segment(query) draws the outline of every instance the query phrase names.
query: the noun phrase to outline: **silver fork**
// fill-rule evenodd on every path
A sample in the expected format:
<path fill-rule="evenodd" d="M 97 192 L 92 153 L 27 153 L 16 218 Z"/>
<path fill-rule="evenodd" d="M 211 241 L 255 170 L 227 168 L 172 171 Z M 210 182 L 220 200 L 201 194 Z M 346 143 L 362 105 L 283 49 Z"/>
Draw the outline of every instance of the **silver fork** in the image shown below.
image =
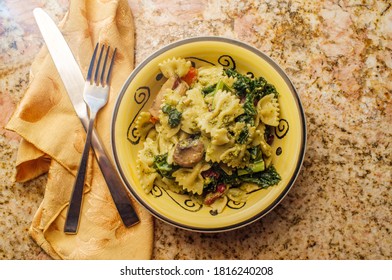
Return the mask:
<path fill-rule="evenodd" d="M 83 94 L 83 98 L 89 109 L 89 121 L 85 145 L 73 189 L 67 214 L 64 228 L 64 232 L 68 234 L 76 234 L 78 229 L 81 209 L 83 196 L 83 192 L 88 159 L 89 152 L 91 145 L 91 136 L 96 116 L 100 109 L 107 103 L 108 99 L 110 84 L 110 77 L 116 53 L 116 49 L 114 49 L 108 71 L 105 78 L 105 73 L 107 61 L 109 56 L 110 46 L 108 46 L 106 52 L 103 64 L 101 70 L 100 63 L 105 49 L 105 45 L 102 45 L 96 67 L 95 68 L 94 80 L 92 82 L 92 75 L 99 46 L 97 42 L 89 67 Z M 99 75 L 99 70 L 102 73 Z"/>

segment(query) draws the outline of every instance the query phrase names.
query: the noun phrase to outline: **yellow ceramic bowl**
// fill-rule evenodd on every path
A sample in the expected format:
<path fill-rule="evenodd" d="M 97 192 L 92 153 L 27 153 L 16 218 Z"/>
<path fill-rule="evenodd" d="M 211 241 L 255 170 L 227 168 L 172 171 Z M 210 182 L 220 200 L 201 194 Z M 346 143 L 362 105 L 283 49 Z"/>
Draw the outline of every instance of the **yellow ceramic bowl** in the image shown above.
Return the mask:
<path fill-rule="evenodd" d="M 125 83 L 120 93 L 114 110 L 112 122 L 112 146 L 115 163 L 123 180 L 136 200 L 157 217 L 170 224 L 184 229 L 205 232 L 215 232 L 229 230 L 241 227 L 251 223 L 265 215 L 281 202 L 292 186 L 300 170 L 304 156 L 306 141 L 306 129 L 304 113 L 299 97 L 293 85 L 282 69 L 268 56 L 256 49 L 241 42 L 230 39 L 218 37 L 196 37 L 173 43 L 152 54 L 133 71 Z M 135 133 L 135 120 L 140 112 L 148 110 L 158 91 L 165 80 L 159 70 L 158 64 L 164 60 L 173 57 L 183 57 L 195 63 L 197 67 L 207 64 L 221 65 L 226 68 L 233 68 L 242 73 L 250 72 L 257 76 L 262 76 L 270 83 L 274 85 L 279 93 L 280 117 L 279 125 L 275 131 L 275 137 L 272 147 L 274 152 L 273 163 L 282 179 L 278 185 L 251 193 L 246 203 L 241 204 L 229 203 L 222 213 L 215 215 L 208 206 L 198 205 L 191 201 L 188 196 L 176 194 L 158 187 L 154 187 L 152 192 L 146 194 L 140 185 L 136 170 L 137 153 L 142 147 L 143 139 L 138 138 Z"/>

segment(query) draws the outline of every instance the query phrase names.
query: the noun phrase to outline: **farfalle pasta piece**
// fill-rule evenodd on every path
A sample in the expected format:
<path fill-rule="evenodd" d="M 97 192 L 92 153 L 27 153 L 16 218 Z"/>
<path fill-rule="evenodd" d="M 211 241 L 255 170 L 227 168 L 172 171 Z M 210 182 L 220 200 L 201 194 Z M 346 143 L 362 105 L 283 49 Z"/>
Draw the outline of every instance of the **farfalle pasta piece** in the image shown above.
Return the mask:
<path fill-rule="evenodd" d="M 279 122 L 279 104 L 277 99 L 274 94 L 269 94 L 260 99 L 258 103 L 257 104 L 257 109 L 258 115 L 261 121 L 265 124 L 272 126 L 278 126 Z"/>
<path fill-rule="evenodd" d="M 260 188 L 257 184 L 253 183 L 246 182 L 242 183 L 240 187 L 238 188 L 243 191 L 247 194 L 248 194 L 260 189 Z"/>
<path fill-rule="evenodd" d="M 223 145 L 228 143 L 232 140 L 229 138 L 231 138 L 227 128 L 217 128 L 219 129 L 214 129 L 211 133 L 211 143 L 214 145 Z"/>
<path fill-rule="evenodd" d="M 189 134 L 195 134 L 200 132 L 200 128 L 198 125 L 197 119 L 199 114 L 199 112 L 196 108 L 192 107 L 190 107 L 183 111 L 182 115 L 183 117 L 181 124 L 181 129 L 185 132 Z"/>
<path fill-rule="evenodd" d="M 227 192 L 226 194 L 229 199 L 235 202 L 240 203 L 246 202 L 248 196 L 246 191 L 242 190 L 239 188 L 230 188 Z"/>
<path fill-rule="evenodd" d="M 194 167 L 192 168 L 181 168 L 173 172 L 173 178 L 174 176 L 176 182 L 185 189 L 185 190 L 194 194 L 202 194 L 204 185 L 204 180 L 201 174 L 201 172 L 209 169 L 210 165 L 206 163 L 200 162 Z"/>
<path fill-rule="evenodd" d="M 159 64 L 159 67 L 163 75 L 167 78 L 174 76 L 181 77 L 185 76 L 188 72 L 191 66 L 191 62 L 186 60 L 182 58 L 173 58 L 165 60 Z"/>
<path fill-rule="evenodd" d="M 249 152 L 245 150 L 247 145 L 237 144 L 233 141 L 231 141 L 226 144 L 222 145 L 215 145 L 207 141 L 205 158 L 207 162 L 208 161 L 218 163 L 222 163 L 226 164 L 230 168 L 237 168 L 235 167 L 243 168 L 246 164 L 249 159 Z"/>
<path fill-rule="evenodd" d="M 181 101 L 182 100 L 182 96 L 178 91 L 172 90 L 167 90 L 164 94 L 163 101 L 161 106 L 163 106 L 165 104 L 176 107 Z"/>
<path fill-rule="evenodd" d="M 137 171 L 138 177 L 142 187 L 145 192 L 145 193 L 149 193 L 151 190 L 154 184 L 155 179 L 158 177 L 158 173 L 156 172 L 154 168 L 150 167 L 147 163 L 139 159 L 138 161 L 137 159 Z"/>
<path fill-rule="evenodd" d="M 207 142 L 205 145 L 206 149 L 205 158 L 206 161 L 217 163 L 221 162 L 221 155 L 226 151 L 229 149 L 230 149 L 235 145 L 232 143 L 228 143 L 224 145 L 215 145 L 210 142 Z"/>
<path fill-rule="evenodd" d="M 221 81 L 227 85 L 228 87 L 232 87 L 233 85 L 237 80 L 237 78 L 236 77 L 222 76 L 221 79 Z"/>
<path fill-rule="evenodd" d="M 223 196 L 215 200 L 210 206 L 213 209 L 211 210 L 217 213 L 217 214 L 222 213 L 225 208 L 227 204 L 228 200 L 227 196 Z"/>
<path fill-rule="evenodd" d="M 211 119 L 217 117 L 219 121 L 219 125 L 227 125 L 232 122 L 233 122 L 236 117 L 244 113 L 244 110 L 240 103 L 240 100 L 235 96 L 229 92 L 220 90 L 215 94 L 213 106 L 214 106 L 211 116 Z"/>
<path fill-rule="evenodd" d="M 153 184 L 158 175 L 156 171 L 152 166 L 154 162 L 154 157 L 158 152 L 158 148 L 156 142 L 149 138 L 147 138 L 142 149 L 138 153 L 138 158 L 136 162 L 137 174 L 140 182 L 143 189 L 146 193 L 150 192 L 153 186 Z"/>
<path fill-rule="evenodd" d="M 181 129 L 186 132 L 190 134 L 200 133 L 200 128 L 198 124 L 198 120 L 199 116 L 208 113 L 208 108 L 199 89 L 194 88 L 187 91 L 186 95 L 179 106 L 180 110 L 182 110 L 182 116 Z"/>
<path fill-rule="evenodd" d="M 260 123 L 257 128 L 255 134 L 255 136 L 252 143 L 253 146 L 260 145 L 262 152 L 266 157 L 270 157 L 272 154 L 272 148 L 267 142 L 265 138 L 265 130 L 266 128 L 264 124 L 262 123 Z"/>
<path fill-rule="evenodd" d="M 168 154 L 167 160 L 170 165 L 172 162 L 172 158 L 174 150 L 175 145 L 178 143 L 179 139 L 179 135 L 177 134 L 172 137 L 166 137 L 166 134 L 159 133 L 156 138 L 155 142 L 157 146 L 157 154 Z"/>
<path fill-rule="evenodd" d="M 155 181 L 155 185 L 164 189 L 169 190 L 175 193 L 181 194 L 185 192 L 184 191 L 182 187 L 176 182 L 172 179 L 170 179 L 163 177 L 159 176 Z"/>
<path fill-rule="evenodd" d="M 223 67 L 221 66 L 204 66 L 206 67 L 202 67 L 198 68 L 198 84 L 204 87 L 209 86 L 216 84 L 220 81 L 223 76 Z"/>
<path fill-rule="evenodd" d="M 214 133 L 221 133 L 218 128 L 226 127 L 230 127 L 233 123 L 236 117 L 244 113 L 244 109 L 242 107 L 238 98 L 229 92 L 220 90 L 214 95 L 213 106 L 212 111 L 199 116 L 198 121 L 200 127 L 202 131 L 209 134 L 214 139 Z"/>
<path fill-rule="evenodd" d="M 144 143 L 143 147 L 138 153 L 138 159 L 145 163 L 149 166 L 152 166 L 154 161 L 154 156 L 158 154 L 159 154 L 158 151 L 157 142 L 149 138 L 148 137 Z"/>
<path fill-rule="evenodd" d="M 150 129 L 146 136 L 146 138 L 148 138 L 154 141 L 157 139 L 158 135 L 157 131 L 154 129 Z"/>
<path fill-rule="evenodd" d="M 202 94 L 200 90 L 201 89 L 195 88 L 188 90 L 186 94 L 186 98 L 184 100 L 184 104 L 190 107 L 192 107 L 198 110 L 200 110 L 200 113 L 208 112 L 208 108 L 206 103 L 205 102 Z"/>
<path fill-rule="evenodd" d="M 162 134 L 167 138 L 170 138 L 177 134 L 180 130 L 181 126 L 180 125 L 174 126 L 176 127 L 171 127 L 169 123 L 169 116 L 166 114 L 162 112 L 161 111 L 159 115 L 160 125 L 156 127 L 159 127 L 158 132 Z"/>
<path fill-rule="evenodd" d="M 250 155 L 245 144 L 236 144 L 231 148 L 225 151 L 220 157 L 222 162 L 226 163 L 229 166 L 235 168 L 244 168 L 249 162 Z"/>
<path fill-rule="evenodd" d="M 216 119 L 211 118 L 211 114 L 212 113 L 208 112 L 204 114 L 199 116 L 197 119 L 198 126 L 199 126 L 202 132 L 210 136 L 211 138 L 211 133 L 213 130 L 216 125 L 217 127 L 217 119 L 215 118 Z"/>
<path fill-rule="evenodd" d="M 154 126 L 154 124 L 150 121 L 151 119 L 151 114 L 148 112 L 141 112 L 137 118 L 135 124 L 136 130 L 135 134 L 140 137 L 143 138 L 145 138 L 148 133 Z"/>

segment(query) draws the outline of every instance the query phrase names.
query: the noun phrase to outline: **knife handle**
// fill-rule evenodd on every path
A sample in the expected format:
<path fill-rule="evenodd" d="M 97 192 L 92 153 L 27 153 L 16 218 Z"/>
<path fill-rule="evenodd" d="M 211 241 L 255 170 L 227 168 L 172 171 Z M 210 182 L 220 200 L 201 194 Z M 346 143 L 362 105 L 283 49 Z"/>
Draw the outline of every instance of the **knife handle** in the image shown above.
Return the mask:
<path fill-rule="evenodd" d="M 139 218 L 131 203 L 131 200 L 117 172 L 114 168 L 112 163 L 108 157 L 106 152 L 98 135 L 94 127 L 92 134 L 91 142 L 97 161 L 110 192 L 116 207 L 125 226 L 129 227 L 138 223 L 139 222 Z"/>

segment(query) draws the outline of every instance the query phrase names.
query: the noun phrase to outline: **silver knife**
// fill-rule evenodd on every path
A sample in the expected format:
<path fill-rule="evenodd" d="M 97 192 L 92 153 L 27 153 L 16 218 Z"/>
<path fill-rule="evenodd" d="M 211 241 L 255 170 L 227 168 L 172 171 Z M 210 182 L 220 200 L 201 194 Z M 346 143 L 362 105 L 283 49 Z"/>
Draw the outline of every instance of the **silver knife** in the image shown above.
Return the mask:
<path fill-rule="evenodd" d="M 35 8 L 33 13 L 41 33 L 44 39 L 50 54 L 62 80 L 65 88 L 72 103 L 76 113 L 81 121 L 85 129 L 88 127 L 88 114 L 86 106 L 83 99 L 83 90 L 85 82 L 79 66 L 62 34 L 54 22 L 47 13 L 40 8 Z M 106 153 L 101 141 L 95 129 L 92 134 L 92 146 L 100 168 L 107 184 L 112 197 L 117 209 L 124 224 L 127 227 L 137 224 L 139 220 L 138 216 L 133 207 L 129 196 L 122 181 Z"/>

